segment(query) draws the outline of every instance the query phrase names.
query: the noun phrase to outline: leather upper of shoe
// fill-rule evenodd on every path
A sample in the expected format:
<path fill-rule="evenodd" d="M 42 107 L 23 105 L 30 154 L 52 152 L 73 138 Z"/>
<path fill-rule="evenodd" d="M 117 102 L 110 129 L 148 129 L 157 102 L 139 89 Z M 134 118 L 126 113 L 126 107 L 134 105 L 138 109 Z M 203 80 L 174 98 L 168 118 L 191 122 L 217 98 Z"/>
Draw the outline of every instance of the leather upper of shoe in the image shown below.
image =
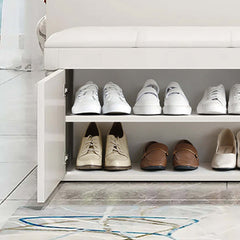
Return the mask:
<path fill-rule="evenodd" d="M 189 106 L 189 102 L 180 86 L 177 82 L 171 82 L 167 87 L 165 92 L 164 105 L 165 106 L 169 105 L 182 106 Z"/>
<path fill-rule="evenodd" d="M 98 86 L 92 82 L 90 81 L 78 89 L 75 95 L 75 101 L 72 109 L 73 113 L 75 109 L 80 108 L 83 106 L 93 104 L 98 106 L 101 107 L 100 104 L 98 94 Z"/>
<path fill-rule="evenodd" d="M 140 105 L 160 105 L 160 102 L 158 94 L 159 94 L 159 87 L 155 80 L 151 79 L 150 79 L 146 81 L 143 87 L 139 92 L 137 96 L 136 102 L 135 106 Z"/>
<path fill-rule="evenodd" d="M 238 151 L 237 158 L 237 167 L 240 168 L 240 131 L 239 131 L 236 136 L 237 142 L 237 153 Z"/>
<path fill-rule="evenodd" d="M 101 133 L 96 124 L 94 123 L 90 123 L 84 136 L 82 139 L 77 159 L 77 166 L 86 165 L 102 165 L 102 142 Z"/>
<path fill-rule="evenodd" d="M 176 144 L 173 155 L 173 165 L 174 167 L 179 166 L 187 166 L 198 167 L 199 165 L 199 159 L 197 150 L 193 145 L 192 143 L 187 140 L 181 140 Z"/>
<path fill-rule="evenodd" d="M 145 147 L 145 151 L 143 157 L 141 161 L 141 168 L 144 168 L 154 166 L 161 166 L 166 167 L 167 164 L 168 148 L 167 146 L 161 143 L 155 142 L 151 142 Z"/>
<path fill-rule="evenodd" d="M 229 95 L 229 100 L 228 105 L 237 104 L 240 106 L 240 84 L 234 84 L 231 89 Z"/>
<path fill-rule="evenodd" d="M 111 82 L 109 82 L 104 86 L 103 97 L 104 105 L 107 104 L 121 104 L 129 106 L 129 108 L 131 108 L 129 104 L 127 102 L 123 94 L 123 92 L 121 88 L 118 85 Z"/>
<path fill-rule="evenodd" d="M 197 112 L 201 112 L 210 108 L 217 111 L 220 107 L 220 110 L 225 109 L 226 109 L 226 96 L 224 87 L 221 83 L 220 85 L 207 88 L 204 93 L 203 97 L 199 103 L 197 108 Z"/>
<path fill-rule="evenodd" d="M 230 129 L 223 129 L 220 133 L 218 137 L 216 152 L 215 153 L 212 162 L 212 167 L 215 168 L 235 168 L 236 166 L 236 157 L 237 152 L 236 143 L 235 137 L 233 133 Z"/>
<path fill-rule="evenodd" d="M 108 166 L 115 167 L 120 167 L 131 166 L 131 162 L 128 149 L 127 138 L 125 134 L 122 129 L 121 123 L 114 123 L 112 128 L 107 136 L 106 148 L 105 159 L 105 166 L 110 167 Z"/>

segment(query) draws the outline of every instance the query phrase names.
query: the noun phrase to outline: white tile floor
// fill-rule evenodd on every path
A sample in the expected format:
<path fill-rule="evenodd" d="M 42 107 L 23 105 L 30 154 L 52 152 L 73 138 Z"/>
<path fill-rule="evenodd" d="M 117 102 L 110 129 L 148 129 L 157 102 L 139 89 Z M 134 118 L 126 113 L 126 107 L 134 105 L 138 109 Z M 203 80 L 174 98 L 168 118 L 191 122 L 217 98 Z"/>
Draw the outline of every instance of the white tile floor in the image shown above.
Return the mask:
<path fill-rule="evenodd" d="M 240 215 L 239 203 L 240 195 L 240 183 L 235 183 L 110 183 L 64 183 L 59 185 L 49 202 L 43 205 L 36 203 L 36 178 L 37 174 L 36 163 L 36 88 L 35 83 L 44 76 L 44 72 L 36 73 L 28 73 L 9 71 L 0 71 L 0 208 L 0 239 L 48 239 L 82 239 L 86 240 L 129 239 L 156 240 L 154 239 L 191 240 L 238 240 L 240 233 L 239 223 Z"/>

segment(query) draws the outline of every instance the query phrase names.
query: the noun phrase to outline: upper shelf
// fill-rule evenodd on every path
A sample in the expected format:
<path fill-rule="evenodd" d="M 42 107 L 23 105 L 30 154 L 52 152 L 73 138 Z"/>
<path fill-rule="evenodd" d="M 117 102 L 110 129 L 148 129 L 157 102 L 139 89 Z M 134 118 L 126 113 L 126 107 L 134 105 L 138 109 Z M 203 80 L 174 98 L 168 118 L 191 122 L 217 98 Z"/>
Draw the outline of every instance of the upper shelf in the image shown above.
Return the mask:
<path fill-rule="evenodd" d="M 66 122 L 209 122 L 239 122 L 240 124 L 240 115 L 202 115 L 192 114 L 194 115 L 186 116 L 175 116 L 161 115 L 149 116 L 127 115 L 67 115 L 66 118 Z"/>

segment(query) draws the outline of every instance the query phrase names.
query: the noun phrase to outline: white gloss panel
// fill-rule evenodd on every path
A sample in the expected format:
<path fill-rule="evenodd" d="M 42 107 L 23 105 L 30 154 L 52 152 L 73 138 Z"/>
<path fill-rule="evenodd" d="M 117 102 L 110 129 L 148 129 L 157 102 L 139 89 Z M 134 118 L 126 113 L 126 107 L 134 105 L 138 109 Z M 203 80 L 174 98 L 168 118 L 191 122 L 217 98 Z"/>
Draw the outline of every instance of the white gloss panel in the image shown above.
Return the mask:
<path fill-rule="evenodd" d="M 64 94 L 65 78 L 65 70 L 59 70 L 38 82 L 38 202 L 44 202 L 62 179 L 65 173 L 65 120 L 64 122 L 65 114 L 65 98 Z"/>

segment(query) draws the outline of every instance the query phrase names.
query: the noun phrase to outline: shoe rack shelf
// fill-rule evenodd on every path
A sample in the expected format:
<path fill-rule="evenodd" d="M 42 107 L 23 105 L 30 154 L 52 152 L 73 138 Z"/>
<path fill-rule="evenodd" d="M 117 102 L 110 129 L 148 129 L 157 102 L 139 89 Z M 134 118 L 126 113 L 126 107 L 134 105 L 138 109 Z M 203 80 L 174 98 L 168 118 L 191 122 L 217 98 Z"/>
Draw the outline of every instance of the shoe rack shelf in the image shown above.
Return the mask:
<path fill-rule="evenodd" d="M 128 115 L 76 115 L 72 115 L 70 114 L 65 117 L 66 122 L 80 123 L 81 122 L 147 122 L 145 123 L 150 122 L 148 123 L 155 122 L 189 122 L 209 123 L 220 122 L 239 123 L 240 121 L 240 115 L 201 115 L 193 114 L 189 116 L 176 116 L 160 115 L 150 116 Z"/>
<path fill-rule="evenodd" d="M 240 181 L 240 169 L 226 172 L 218 172 L 211 169 L 211 160 L 215 150 L 218 133 L 224 128 L 230 128 L 235 132 L 240 131 L 240 115 L 198 115 L 194 113 L 189 116 L 173 116 L 165 115 L 149 116 L 127 115 L 74 115 L 70 114 L 76 90 L 91 79 L 99 86 L 99 95 L 101 100 L 103 86 L 109 81 L 113 81 L 121 87 L 126 98 L 130 105 L 134 105 L 137 93 L 147 78 L 156 79 L 160 86 L 160 95 L 161 105 L 163 105 L 164 90 L 170 81 L 179 81 L 194 111 L 206 88 L 220 83 L 224 84 L 227 91 L 236 83 L 240 81 L 240 70 L 234 69 L 189 70 L 163 69 L 154 70 L 144 69 L 120 69 L 111 70 L 105 69 L 75 70 L 69 69 L 67 70 L 58 70 L 52 73 L 38 83 L 38 202 L 45 202 L 59 183 L 63 181 L 176 181 Z M 97 122 L 101 130 L 104 143 L 108 131 L 113 122 L 122 122 L 128 141 L 129 150 L 133 166 L 131 170 L 119 172 L 97 171 L 86 172 L 75 169 L 75 162 L 82 136 L 89 122 Z M 178 172 L 172 170 L 171 161 L 171 155 L 174 145 L 181 139 L 189 139 L 197 149 L 200 157 L 200 166 L 197 170 L 189 172 Z M 139 166 L 144 147 L 148 141 L 160 141 L 169 147 L 168 169 L 164 171 L 154 172 L 146 172 L 141 170 Z"/>
<path fill-rule="evenodd" d="M 209 181 L 239 181 L 240 170 L 230 171 L 225 174 L 220 171 L 213 171 L 211 168 L 209 163 L 205 163 L 201 164 L 197 170 L 191 171 L 174 171 L 170 165 L 167 170 L 151 172 L 141 170 L 138 163 L 133 164 L 133 168 L 127 171 L 115 172 L 106 171 L 102 170 L 97 170 L 92 172 L 75 170 L 74 168 L 68 171 L 64 177 L 63 181 L 149 181 Z"/>

